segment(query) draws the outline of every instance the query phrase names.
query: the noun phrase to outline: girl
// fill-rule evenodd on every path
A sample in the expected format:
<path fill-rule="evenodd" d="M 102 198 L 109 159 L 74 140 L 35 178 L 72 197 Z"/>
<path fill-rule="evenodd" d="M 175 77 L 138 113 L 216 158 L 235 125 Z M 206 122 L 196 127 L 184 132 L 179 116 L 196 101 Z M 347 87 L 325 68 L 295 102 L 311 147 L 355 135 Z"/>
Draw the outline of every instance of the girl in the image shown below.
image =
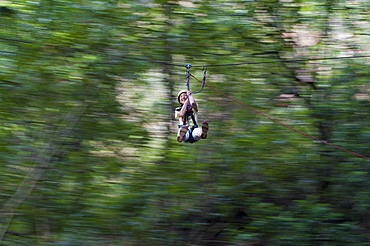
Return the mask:
<path fill-rule="evenodd" d="M 185 90 L 179 92 L 177 97 L 178 101 L 181 105 L 181 107 L 176 108 L 175 113 L 175 118 L 179 120 L 179 129 L 177 139 L 178 142 L 193 143 L 206 138 L 209 126 L 207 121 L 203 121 L 201 128 L 198 128 L 197 121 L 198 106 L 190 92 Z"/>

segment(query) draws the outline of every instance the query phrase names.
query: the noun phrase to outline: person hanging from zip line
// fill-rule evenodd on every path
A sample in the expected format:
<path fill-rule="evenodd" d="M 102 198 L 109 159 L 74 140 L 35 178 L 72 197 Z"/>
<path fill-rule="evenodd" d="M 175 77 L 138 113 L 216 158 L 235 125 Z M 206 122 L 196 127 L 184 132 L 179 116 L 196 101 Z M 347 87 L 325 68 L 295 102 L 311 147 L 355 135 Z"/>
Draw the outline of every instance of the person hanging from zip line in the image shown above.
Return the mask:
<path fill-rule="evenodd" d="M 197 124 L 197 120 L 198 106 L 190 92 L 186 90 L 183 90 L 178 93 L 177 99 L 181 106 L 175 109 L 175 118 L 179 120 L 179 129 L 177 137 L 177 141 L 181 143 L 181 142 L 188 143 L 193 143 L 197 142 L 202 139 L 206 139 L 209 126 L 207 121 L 202 122 L 201 128 L 199 128 Z"/>

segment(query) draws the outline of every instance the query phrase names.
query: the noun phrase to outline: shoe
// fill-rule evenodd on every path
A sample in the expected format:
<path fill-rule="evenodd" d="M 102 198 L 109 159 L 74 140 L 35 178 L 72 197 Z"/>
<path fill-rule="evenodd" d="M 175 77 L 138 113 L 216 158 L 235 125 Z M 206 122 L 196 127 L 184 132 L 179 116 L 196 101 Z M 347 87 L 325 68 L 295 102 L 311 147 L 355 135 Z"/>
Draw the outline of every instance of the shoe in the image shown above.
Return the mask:
<path fill-rule="evenodd" d="M 188 130 L 188 126 L 183 126 L 180 131 L 178 136 L 177 139 L 178 142 L 183 142 L 185 136 Z"/>
<path fill-rule="evenodd" d="M 207 121 L 203 121 L 202 126 L 202 132 L 201 137 L 202 139 L 206 139 L 207 138 L 207 134 L 209 127 L 209 125 Z"/>

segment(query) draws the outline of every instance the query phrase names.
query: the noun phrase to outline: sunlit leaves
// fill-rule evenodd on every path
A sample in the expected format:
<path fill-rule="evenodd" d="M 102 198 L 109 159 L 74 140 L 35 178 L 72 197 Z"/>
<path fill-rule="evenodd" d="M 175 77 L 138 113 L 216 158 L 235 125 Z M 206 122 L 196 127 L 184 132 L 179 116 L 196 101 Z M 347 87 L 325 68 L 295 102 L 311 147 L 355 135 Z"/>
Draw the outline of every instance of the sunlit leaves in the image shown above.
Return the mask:
<path fill-rule="evenodd" d="M 248 65 L 208 67 L 207 83 L 239 101 L 300 131 L 368 156 L 369 127 L 368 123 L 369 93 L 367 59 L 311 61 L 305 58 L 334 57 L 363 53 L 367 47 L 366 28 L 366 2 L 273 0 L 269 1 L 216 1 L 14 1 L 5 9 L 0 9 L 2 32 L 0 51 L 1 126 L 0 130 L 1 172 L 1 200 L 6 201 L 27 190 L 34 178 L 37 183 L 13 216 L 5 238 L 5 245 L 33 244 L 84 245 L 125 245 L 129 243 L 140 245 L 203 245 L 215 242 L 269 245 L 363 245 L 367 243 L 360 230 L 369 209 L 367 204 L 368 184 L 367 160 L 363 160 L 292 131 L 228 99 L 206 87 L 202 93 L 194 95 L 200 107 L 199 120 L 209 120 L 210 129 L 208 139 L 189 145 L 176 143 L 176 124 L 173 120 L 174 94 L 185 87 L 185 69 L 156 62 L 202 65 L 232 64 L 240 62 L 252 62 Z M 201 79 L 202 68 L 194 67 L 190 71 Z M 198 81 L 191 79 L 192 89 L 199 87 Z M 285 62 L 298 57 L 301 62 Z M 9 218 L 6 212 L 0 219 Z M 32 173 L 44 173 L 36 177 Z"/>

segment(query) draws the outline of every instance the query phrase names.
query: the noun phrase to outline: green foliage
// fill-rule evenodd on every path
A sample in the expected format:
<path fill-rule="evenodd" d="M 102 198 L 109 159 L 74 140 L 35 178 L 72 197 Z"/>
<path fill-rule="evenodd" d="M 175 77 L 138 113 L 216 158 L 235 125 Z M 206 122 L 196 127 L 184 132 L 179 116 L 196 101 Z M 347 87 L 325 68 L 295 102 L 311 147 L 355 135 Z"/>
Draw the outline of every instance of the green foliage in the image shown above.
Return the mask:
<path fill-rule="evenodd" d="M 252 112 L 206 87 L 202 93 L 194 95 L 200 107 L 199 121 L 209 120 L 210 131 L 207 139 L 194 144 L 180 144 L 176 142 L 177 123 L 172 117 L 177 91 L 185 88 L 184 68 L 168 65 L 190 63 L 196 66 L 252 62 L 244 66 L 209 66 L 207 83 L 226 94 L 279 121 L 313 136 L 369 157 L 369 95 L 367 58 L 315 60 L 309 58 L 364 55 L 369 41 L 366 35 L 368 23 L 366 12 L 368 5 L 365 1 L 227 1 L 21 1 L 4 2 L 0 8 L 0 25 L 3 31 L 0 37 L 0 120 L 0 198 L 2 209 L 0 215 L 0 245 L 313 245 L 368 245 L 369 183 L 368 161 L 310 139 Z M 202 70 L 195 66 L 191 71 L 197 78 L 202 76 Z M 197 81 L 191 79 L 192 90 L 200 87 Z"/>

